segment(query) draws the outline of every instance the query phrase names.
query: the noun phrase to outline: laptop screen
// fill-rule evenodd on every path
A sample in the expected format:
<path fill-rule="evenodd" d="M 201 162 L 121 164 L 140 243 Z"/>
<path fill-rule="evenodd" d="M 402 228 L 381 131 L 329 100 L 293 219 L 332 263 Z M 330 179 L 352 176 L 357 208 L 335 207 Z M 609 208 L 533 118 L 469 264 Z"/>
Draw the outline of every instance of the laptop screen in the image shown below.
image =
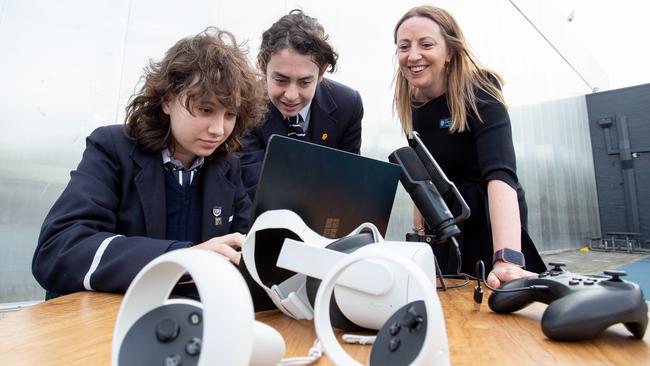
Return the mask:
<path fill-rule="evenodd" d="M 252 222 L 263 212 L 276 209 L 288 209 L 297 213 L 311 229 L 323 236 L 330 238 L 338 238 L 346 235 L 364 222 L 372 223 L 385 235 L 401 171 L 398 165 L 274 134 L 269 141 L 255 197 Z"/>

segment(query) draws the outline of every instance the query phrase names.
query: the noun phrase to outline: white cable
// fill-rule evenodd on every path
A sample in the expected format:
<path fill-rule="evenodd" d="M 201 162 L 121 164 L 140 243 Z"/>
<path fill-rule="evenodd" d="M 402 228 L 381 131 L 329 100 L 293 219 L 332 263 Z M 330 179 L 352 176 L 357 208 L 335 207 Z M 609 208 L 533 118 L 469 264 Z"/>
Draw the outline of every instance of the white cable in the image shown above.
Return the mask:
<path fill-rule="evenodd" d="M 283 358 L 278 364 L 278 366 L 294 366 L 309 365 L 314 363 L 318 361 L 322 357 L 323 353 L 323 349 L 320 340 L 316 339 L 313 345 L 308 352 L 308 356 L 299 357 Z"/>
<path fill-rule="evenodd" d="M 376 338 L 376 336 L 366 336 L 351 334 L 344 334 L 342 337 L 343 341 L 349 344 L 371 345 L 375 343 L 374 342 Z"/>

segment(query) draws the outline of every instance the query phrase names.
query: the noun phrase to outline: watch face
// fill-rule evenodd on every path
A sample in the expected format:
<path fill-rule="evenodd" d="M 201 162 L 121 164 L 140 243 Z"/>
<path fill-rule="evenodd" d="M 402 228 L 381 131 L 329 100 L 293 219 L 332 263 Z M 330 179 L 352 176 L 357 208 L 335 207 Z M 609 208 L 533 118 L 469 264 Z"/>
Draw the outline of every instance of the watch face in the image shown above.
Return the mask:
<path fill-rule="evenodd" d="M 501 260 L 523 267 L 525 266 L 524 256 L 521 252 L 513 250 L 508 248 L 504 248 L 496 252 L 494 256 L 494 260 Z"/>
<path fill-rule="evenodd" d="M 511 263 L 519 265 L 523 265 L 523 260 L 524 258 L 522 253 L 514 250 L 513 250 L 508 249 L 504 250 L 504 260 Z"/>

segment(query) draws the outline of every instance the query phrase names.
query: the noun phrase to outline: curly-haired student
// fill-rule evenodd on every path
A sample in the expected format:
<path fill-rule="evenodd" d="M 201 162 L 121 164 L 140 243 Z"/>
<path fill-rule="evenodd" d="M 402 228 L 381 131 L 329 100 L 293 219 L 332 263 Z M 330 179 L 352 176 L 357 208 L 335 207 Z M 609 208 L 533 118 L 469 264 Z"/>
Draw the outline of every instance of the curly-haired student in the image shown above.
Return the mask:
<path fill-rule="evenodd" d="M 72 171 L 69 183 L 44 220 L 32 265 L 33 275 L 51 296 L 85 290 L 124 292 L 134 277 L 149 261 L 170 250 L 191 247 L 218 252 L 238 264 L 241 255 L 237 250 L 248 227 L 251 205 L 241 180 L 240 163 L 233 153 L 240 148 L 242 135 L 264 116 L 265 110 L 264 90 L 257 74 L 232 34 L 212 27 L 195 36 L 182 39 L 169 49 L 160 62 L 151 62 L 144 75 L 144 86 L 130 99 L 124 123 L 97 128 L 87 139 L 87 145 L 77 169 Z"/>

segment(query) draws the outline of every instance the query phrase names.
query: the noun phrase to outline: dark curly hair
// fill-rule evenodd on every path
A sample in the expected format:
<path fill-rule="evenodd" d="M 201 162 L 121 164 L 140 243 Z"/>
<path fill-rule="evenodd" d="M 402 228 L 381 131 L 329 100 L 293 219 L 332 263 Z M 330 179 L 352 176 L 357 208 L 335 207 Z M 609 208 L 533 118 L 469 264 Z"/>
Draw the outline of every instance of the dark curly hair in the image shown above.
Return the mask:
<path fill-rule="evenodd" d="M 309 55 L 318 66 L 321 73 L 325 66 L 329 65 L 328 70 L 330 73 L 334 72 L 337 63 L 338 55 L 329 43 L 329 36 L 325 34 L 323 26 L 314 18 L 307 16 L 301 10 L 295 9 L 288 14 L 282 17 L 263 33 L 261 46 L 257 58 L 258 69 L 265 74 L 268 62 L 273 54 L 284 49 L 290 48 L 302 55 Z"/>
<path fill-rule="evenodd" d="M 260 76 L 250 64 L 242 47 L 231 33 L 210 27 L 195 36 L 182 39 L 167 51 L 162 61 L 158 62 L 151 61 L 143 73 L 144 84 L 138 93 L 132 96 L 129 104 L 126 109 L 126 134 L 143 150 L 152 153 L 159 152 L 166 148 L 173 149 L 174 140 L 171 132 L 169 116 L 163 112 L 163 103 L 173 97 L 184 94 L 184 107 L 189 111 L 193 102 L 216 99 L 225 107 L 236 112 L 237 117 L 234 129 L 228 139 L 216 149 L 212 156 L 224 156 L 241 148 L 241 136 L 254 127 L 267 111 L 263 84 Z"/>

